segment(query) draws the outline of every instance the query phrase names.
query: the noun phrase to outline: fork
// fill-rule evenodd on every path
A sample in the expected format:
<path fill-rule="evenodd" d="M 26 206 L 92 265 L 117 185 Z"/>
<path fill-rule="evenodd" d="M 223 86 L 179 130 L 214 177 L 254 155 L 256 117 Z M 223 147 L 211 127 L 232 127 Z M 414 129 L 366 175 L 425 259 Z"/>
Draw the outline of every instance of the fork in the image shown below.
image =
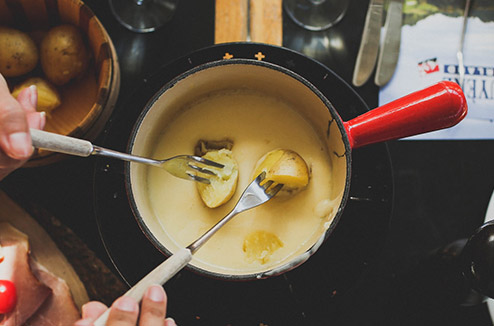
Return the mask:
<path fill-rule="evenodd" d="M 84 157 L 92 155 L 96 155 L 119 159 L 133 162 L 142 163 L 162 168 L 176 177 L 208 184 L 210 183 L 209 177 L 216 175 L 215 171 L 207 168 L 210 167 L 221 169 L 224 165 L 201 157 L 190 155 L 179 155 L 163 160 L 157 160 L 124 153 L 96 146 L 86 140 L 71 137 L 34 129 L 30 129 L 31 136 L 33 144 L 36 148 L 45 149 L 56 152 Z"/>
<path fill-rule="evenodd" d="M 224 225 L 236 215 L 242 212 L 258 206 L 268 201 L 277 194 L 283 185 L 281 184 L 275 184 L 270 180 L 265 180 L 266 173 L 262 172 L 244 191 L 232 211 L 229 213 L 210 229 L 200 237 L 185 248 L 180 249 L 149 273 L 123 295 L 131 297 L 140 302 L 146 290 L 150 285 L 157 284 L 163 285 L 192 260 L 192 255 Z M 110 309 L 108 309 L 94 322 L 94 326 L 105 326 Z"/>

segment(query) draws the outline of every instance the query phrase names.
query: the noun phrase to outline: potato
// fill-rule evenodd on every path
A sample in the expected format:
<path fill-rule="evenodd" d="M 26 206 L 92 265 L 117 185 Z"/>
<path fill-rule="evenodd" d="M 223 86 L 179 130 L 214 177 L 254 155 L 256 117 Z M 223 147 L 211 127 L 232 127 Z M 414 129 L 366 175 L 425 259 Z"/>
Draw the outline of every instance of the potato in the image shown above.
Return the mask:
<path fill-rule="evenodd" d="M 71 80 L 80 76 L 86 71 L 89 63 L 89 53 L 86 47 L 80 32 L 75 26 L 69 25 L 60 25 L 49 30 L 41 42 L 40 53 L 40 57 L 41 65 L 47 79 L 56 85 L 63 85 L 67 83 Z"/>
<path fill-rule="evenodd" d="M 262 171 L 266 172 L 266 180 L 272 180 L 276 184 L 283 184 L 283 187 L 278 195 L 293 195 L 304 189 L 309 184 L 309 169 L 304 159 L 297 153 L 291 150 L 283 149 L 276 149 L 267 153 L 257 161 L 252 178 L 256 178 Z"/>
<path fill-rule="evenodd" d="M 259 230 L 249 233 L 244 239 L 242 249 L 245 254 L 248 261 L 252 262 L 256 261 L 261 264 L 267 263 L 270 259 L 273 253 L 284 245 L 282 241 L 275 234 L 265 231 Z"/>
<path fill-rule="evenodd" d="M 36 67 L 39 57 L 37 48 L 34 42 L 27 34 L 15 29 L 4 27 L 0 27 L 0 73 L 7 77 L 15 77 L 23 75 L 31 71 Z"/>
<path fill-rule="evenodd" d="M 37 107 L 37 111 L 43 111 L 49 113 L 53 110 L 60 106 L 61 102 L 61 97 L 59 93 L 55 87 L 43 79 L 38 77 L 33 77 L 28 79 L 19 85 L 14 88 L 12 94 L 16 99 L 20 92 L 24 89 L 34 84 L 37 88 L 38 96 Z"/>
<path fill-rule="evenodd" d="M 203 157 L 224 165 L 224 168 L 217 170 L 217 176 L 210 178 L 210 184 L 196 183 L 201 198 L 207 207 L 214 208 L 220 206 L 228 201 L 234 194 L 237 186 L 238 176 L 238 165 L 235 159 L 234 159 L 231 151 L 227 149 L 208 151 Z"/>

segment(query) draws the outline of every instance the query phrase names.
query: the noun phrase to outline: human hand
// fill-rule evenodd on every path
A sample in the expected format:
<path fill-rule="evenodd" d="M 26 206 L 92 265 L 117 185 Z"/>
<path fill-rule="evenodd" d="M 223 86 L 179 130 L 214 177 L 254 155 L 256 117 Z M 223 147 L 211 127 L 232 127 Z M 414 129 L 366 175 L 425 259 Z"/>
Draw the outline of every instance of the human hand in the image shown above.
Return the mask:
<path fill-rule="evenodd" d="M 45 124 L 45 112 L 36 112 L 37 96 L 37 91 L 35 86 L 28 87 L 19 93 L 17 100 L 10 94 L 6 81 L 0 73 L 0 180 L 27 161 L 32 154 L 33 150 L 29 128 L 43 129 Z"/>
<path fill-rule="evenodd" d="M 166 315 L 167 297 L 163 287 L 159 285 L 153 285 L 148 288 L 143 298 L 140 310 L 138 303 L 133 298 L 122 296 L 113 302 L 106 326 L 176 326 L 174 320 L 170 318 L 165 319 Z M 73 326 L 93 326 L 96 319 L 107 310 L 106 306 L 99 302 L 93 301 L 86 304 L 82 307 L 82 319 L 76 322 Z"/>

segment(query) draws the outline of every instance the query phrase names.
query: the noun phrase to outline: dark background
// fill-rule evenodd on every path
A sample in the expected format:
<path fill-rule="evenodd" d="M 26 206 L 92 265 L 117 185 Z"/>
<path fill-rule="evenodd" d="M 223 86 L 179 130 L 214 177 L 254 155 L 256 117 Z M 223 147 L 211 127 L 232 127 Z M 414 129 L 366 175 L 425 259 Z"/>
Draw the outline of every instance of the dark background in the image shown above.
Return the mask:
<path fill-rule="evenodd" d="M 384 246 L 349 292 L 340 299 L 337 312 L 324 314 L 324 306 L 320 314 L 327 322 L 311 320 L 302 310 L 297 318 L 292 320 L 294 324 L 323 325 L 492 325 L 486 305 L 482 304 L 468 307 L 458 305 L 463 297 L 443 277 L 452 271 L 446 266 L 444 272 L 429 253 L 460 239 L 466 239 L 482 224 L 489 199 L 494 187 L 494 141 L 390 141 L 388 145 L 394 181 L 393 211 Z M 102 0 L 86 0 L 87 4 L 101 21 L 110 35 L 117 50 L 122 74 L 120 97 L 109 125 L 118 116 L 136 85 L 140 85 L 159 68 L 188 53 L 214 44 L 214 0 L 181 0 L 171 22 L 156 32 L 148 34 L 135 34 L 120 26 L 112 16 L 107 2 Z M 0 184 L 1 188 L 22 203 L 41 207 L 71 229 L 97 256 L 111 270 L 118 274 L 106 252 L 98 230 L 93 195 L 95 158 L 84 159 L 71 157 L 48 166 L 18 170 Z M 340 23 L 325 32 L 307 32 L 298 27 L 285 16 L 283 24 L 284 35 L 283 42 L 284 46 L 307 54 L 323 63 L 350 84 L 368 2 L 352 0 L 346 15 Z M 370 108 L 377 107 L 378 88 L 370 82 L 355 90 Z M 177 320 L 179 324 L 190 325 L 189 318 L 202 325 L 215 324 L 191 315 Z M 337 48 L 323 48 L 324 40 L 338 37 L 344 46 Z M 175 307 L 171 295 L 171 314 L 176 311 L 178 316 L 190 307 Z M 253 322 L 236 321 L 232 325 L 257 325 Z M 269 325 L 291 324 L 272 320 Z M 104 142 L 105 133 L 93 142 Z M 463 281 L 453 280 L 454 286 Z"/>

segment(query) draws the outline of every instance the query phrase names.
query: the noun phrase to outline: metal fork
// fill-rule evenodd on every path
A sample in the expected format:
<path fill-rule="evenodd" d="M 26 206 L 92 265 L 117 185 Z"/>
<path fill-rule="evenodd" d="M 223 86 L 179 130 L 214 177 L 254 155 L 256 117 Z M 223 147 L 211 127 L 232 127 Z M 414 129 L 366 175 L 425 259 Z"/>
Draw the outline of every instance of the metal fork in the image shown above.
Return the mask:
<path fill-rule="evenodd" d="M 192 255 L 224 225 L 236 215 L 242 212 L 258 206 L 268 201 L 279 192 L 283 185 L 279 184 L 273 185 L 273 181 L 268 180 L 264 182 L 266 172 L 262 172 L 244 191 L 233 210 L 223 218 L 207 232 L 185 248 L 180 249 L 148 274 L 123 295 L 131 297 L 140 302 L 146 290 L 150 285 L 157 284 L 163 285 L 192 260 Z M 110 308 L 95 321 L 94 326 L 105 326 L 110 310 Z"/>
<path fill-rule="evenodd" d="M 163 160 L 157 160 L 128 154 L 96 146 L 89 141 L 39 130 L 30 129 L 33 144 L 36 148 L 45 149 L 56 152 L 85 157 L 92 155 L 98 155 L 128 161 L 147 164 L 162 168 L 174 176 L 185 179 L 210 184 L 210 177 L 216 175 L 214 169 L 207 169 L 210 167 L 220 169 L 224 167 L 224 165 L 197 156 L 189 155 L 181 155 Z"/>

